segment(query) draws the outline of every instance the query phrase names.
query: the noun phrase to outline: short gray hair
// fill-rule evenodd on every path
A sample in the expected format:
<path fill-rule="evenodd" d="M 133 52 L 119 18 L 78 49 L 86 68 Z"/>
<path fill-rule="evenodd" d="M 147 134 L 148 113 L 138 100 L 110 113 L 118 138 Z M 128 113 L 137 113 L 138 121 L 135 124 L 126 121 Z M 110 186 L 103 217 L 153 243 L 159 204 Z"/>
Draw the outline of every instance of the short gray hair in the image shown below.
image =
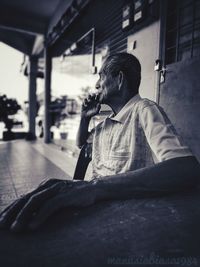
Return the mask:
<path fill-rule="evenodd" d="M 120 53 L 112 54 L 107 57 L 104 62 L 104 71 L 109 74 L 114 75 L 118 75 L 121 70 L 124 74 L 128 82 L 129 87 L 135 87 L 133 88 L 137 93 L 138 91 L 141 79 L 141 66 L 139 61 L 134 55 L 127 53 L 123 52 L 125 53 Z"/>

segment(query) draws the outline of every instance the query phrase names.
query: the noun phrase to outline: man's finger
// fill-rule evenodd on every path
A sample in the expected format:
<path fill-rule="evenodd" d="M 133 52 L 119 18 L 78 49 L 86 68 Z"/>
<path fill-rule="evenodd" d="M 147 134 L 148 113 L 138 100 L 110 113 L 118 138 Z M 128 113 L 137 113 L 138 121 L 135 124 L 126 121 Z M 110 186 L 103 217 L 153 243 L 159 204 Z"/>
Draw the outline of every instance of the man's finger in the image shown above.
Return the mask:
<path fill-rule="evenodd" d="M 16 200 L 10 205 L 5 209 L 3 211 L 0 215 L 0 228 L 9 228 L 10 226 L 13 222 L 20 211 L 24 206 L 26 204 L 30 197 L 39 192 L 61 180 L 55 179 L 49 179 L 51 180 L 46 180 L 41 183 L 37 188 L 28 193 L 24 196 L 19 199 Z"/>
<path fill-rule="evenodd" d="M 92 95 L 90 94 L 88 94 L 87 99 L 91 99 Z"/>
<path fill-rule="evenodd" d="M 62 180 L 54 178 L 50 179 L 44 179 L 35 190 L 39 189 L 43 189 L 42 190 L 58 182 L 62 181 Z"/>
<path fill-rule="evenodd" d="M 1 218 L 10 207 L 11 209 L 11 205 L 12 207 L 15 203 L 16 205 L 16 202 L 20 199 L 17 199 L 9 205 L 2 211 L 1 210 L 0 217 Z"/>
<path fill-rule="evenodd" d="M 0 228 L 7 228 L 11 225 L 13 221 L 16 217 L 18 213 L 25 204 L 27 200 L 25 197 L 24 197 L 17 200 L 13 203 L 5 210 L 3 212 L 1 215 L 0 220 Z"/>
<path fill-rule="evenodd" d="M 78 189 L 78 188 L 82 188 L 85 183 L 84 181 L 84 183 L 80 183 L 80 187 L 79 186 L 75 189 L 66 193 L 60 194 L 58 195 L 53 198 L 47 200 L 45 204 L 43 205 L 39 211 L 34 217 L 28 227 L 31 231 L 36 229 L 44 223 L 47 219 L 49 217 L 59 210 L 63 208 L 67 208 L 82 207 L 90 205 L 94 203 L 94 199 L 91 195 L 86 201 L 82 199 L 85 199 L 83 194 L 80 193 L 85 191 L 76 190 Z M 90 193 L 88 187 L 86 187 L 87 191 L 84 192 Z"/>
<path fill-rule="evenodd" d="M 87 107 L 88 103 L 88 100 L 86 99 L 84 99 L 83 104 L 84 107 Z"/>
<path fill-rule="evenodd" d="M 54 197 L 54 198 L 48 200 L 43 206 L 37 214 L 36 214 L 31 222 L 28 227 L 30 230 L 34 230 L 40 227 L 47 219 L 49 217 L 57 211 L 64 207 L 68 206 L 67 205 L 64 195 L 63 193 L 63 196 Z"/>
<path fill-rule="evenodd" d="M 28 202 L 26 203 L 19 213 L 17 217 L 11 226 L 11 230 L 14 231 L 20 231 L 24 229 L 29 222 L 35 212 L 39 209 L 43 202 L 52 197 L 57 193 L 60 183 L 59 181 L 57 184 L 53 185 L 49 188 L 45 189 L 42 191 L 41 191 L 29 198 Z"/>
<path fill-rule="evenodd" d="M 96 110 L 97 114 L 98 114 L 101 108 L 101 106 L 99 102 L 96 106 Z"/>

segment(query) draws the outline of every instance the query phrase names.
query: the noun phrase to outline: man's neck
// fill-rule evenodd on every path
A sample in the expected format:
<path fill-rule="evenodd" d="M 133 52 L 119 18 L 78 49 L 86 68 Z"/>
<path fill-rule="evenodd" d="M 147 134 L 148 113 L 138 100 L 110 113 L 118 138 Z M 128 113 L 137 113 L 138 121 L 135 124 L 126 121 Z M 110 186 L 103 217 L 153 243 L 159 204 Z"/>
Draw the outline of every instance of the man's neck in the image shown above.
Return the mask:
<path fill-rule="evenodd" d="M 133 96 L 134 95 L 128 95 L 125 97 L 126 96 L 119 98 L 113 98 L 111 103 L 108 104 L 111 108 L 113 112 L 115 115 L 119 113 L 120 111 Z"/>

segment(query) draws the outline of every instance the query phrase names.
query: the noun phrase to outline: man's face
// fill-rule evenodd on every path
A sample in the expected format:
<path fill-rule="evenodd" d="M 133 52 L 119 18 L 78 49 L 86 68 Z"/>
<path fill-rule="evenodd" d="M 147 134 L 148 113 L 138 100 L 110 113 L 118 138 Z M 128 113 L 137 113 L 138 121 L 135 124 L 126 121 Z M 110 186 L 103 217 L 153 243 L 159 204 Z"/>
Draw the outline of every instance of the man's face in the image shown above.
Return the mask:
<path fill-rule="evenodd" d="M 99 79 L 96 84 L 96 89 L 98 89 L 99 93 L 98 92 L 99 98 L 99 102 L 103 104 L 106 104 L 111 102 L 112 101 L 112 97 L 119 93 L 118 86 L 118 82 L 117 76 L 115 77 L 111 74 L 107 72 L 105 72 L 105 69 L 106 63 L 104 63 L 100 70 L 99 75 Z"/>

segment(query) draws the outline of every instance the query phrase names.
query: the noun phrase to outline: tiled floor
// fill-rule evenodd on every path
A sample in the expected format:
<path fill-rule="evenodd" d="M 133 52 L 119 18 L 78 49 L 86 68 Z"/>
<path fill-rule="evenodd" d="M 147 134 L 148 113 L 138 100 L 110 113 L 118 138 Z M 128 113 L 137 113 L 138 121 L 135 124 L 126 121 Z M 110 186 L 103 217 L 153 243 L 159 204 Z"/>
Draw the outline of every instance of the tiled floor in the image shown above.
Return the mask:
<path fill-rule="evenodd" d="M 18 141 L 6 142 L 0 144 L 0 210 L 2 210 L 9 204 L 18 197 L 36 187 L 42 180 L 50 178 L 71 179 L 76 162 L 76 159 L 71 158 L 67 156 L 67 154 L 60 151 L 53 146 L 49 145 L 45 145 L 41 143 L 32 143 L 22 140 L 16 140 Z"/>

